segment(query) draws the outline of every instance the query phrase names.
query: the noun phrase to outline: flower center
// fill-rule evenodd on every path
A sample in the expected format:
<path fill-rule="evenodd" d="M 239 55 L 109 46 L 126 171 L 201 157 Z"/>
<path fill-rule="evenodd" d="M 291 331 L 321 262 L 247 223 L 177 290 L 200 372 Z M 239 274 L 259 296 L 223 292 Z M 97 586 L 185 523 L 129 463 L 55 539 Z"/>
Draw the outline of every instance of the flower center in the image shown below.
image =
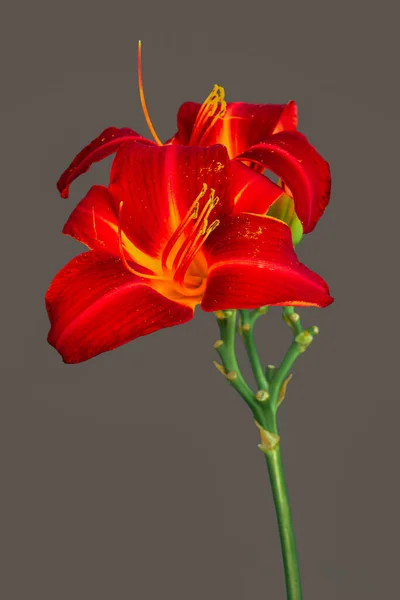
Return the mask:
<path fill-rule="evenodd" d="M 187 288 L 185 278 L 191 266 L 193 274 L 188 275 L 189 282 L 194 277 L 203 279 L 200 270 L 193 264 L 198 253 L 208 237 L 221 222 L 217 219 L 209 225 L 209 218 L 213 210 L 219 201 L 218 196 L 215 196 L 215 190 L 211 188 L 209 196 L 201 211 L 200 208 L 200 201 L 206 194 L 208 187 L 206 183 L 204 183 L 201 191 L 198 195 L 181 222 L 167 243 L 162 254 L 161 262 L 164 274 L 168 274 L 176 284 Z"/>
<path fill-rule="evenodd" d="M 215 194 L 215 190 L 211 187 L 207 201 L 200 208 L 200 201 L 207 194 L 208 186 L 204 183 L 200 192 L 190 207 L 185 216 L 165 246 L 162 253 L 160 274 L 140 272 L 132 267 L 127 260 L 122 238 L 121 213 L 123 206 L 123 201 L 119 206 L 118 233 L 120 255 L 126 269 L 131 273 L 145 279 L 149 279 L 172 284 L 177 291 L 186 296 L 197 296 L 201 295 L 205 287 L 206 270 L 196 258 L 200 250 L 209 236 L 221 222 L 217 218 L 209 224 L 209 218 L 219 199 Z"/>
<path fill-rule="evenodd" d="M 214 85 L 213 89 L 201 106 L 196 118 L 189 141 L 189 145 L 201 145 L 207 133 L 221 117 L 225 114 L 226 110 L 225 92 L 223 87 L 216 85 Z"/>

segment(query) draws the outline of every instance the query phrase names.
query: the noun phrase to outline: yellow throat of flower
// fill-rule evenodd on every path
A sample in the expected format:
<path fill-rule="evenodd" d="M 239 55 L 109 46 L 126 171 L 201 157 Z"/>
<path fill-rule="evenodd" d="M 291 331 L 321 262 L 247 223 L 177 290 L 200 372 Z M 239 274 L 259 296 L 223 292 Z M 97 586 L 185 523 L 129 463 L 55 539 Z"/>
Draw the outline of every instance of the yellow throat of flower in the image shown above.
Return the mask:
<path fill-rule="evenodd" d="M 214 219 L 209 225 L 209 217 L 219 201 L 214 189 L 210 187 L 208 198 L 201 207 L 200 201 L 208 193 L 208 185 L 204 183 L 201 190 L 163 249 L 160 262 L 160 270 L 156 269 L 156 273 L 144 273 L 133 268 L 129 261 L 130 257 L 126 255 L 123 240 L 123 235 L 121 223 L 121 214 L 123 206 L 123 201 L 119 207 L 119 221 L 118 232 L 120 256 L 126 269 L 131 273 L 144 279 L 150 280 L 169 291 L 165 295 L 169 295 L 173 290 L 185 297 L 200 297 L 204 291 L 206 283 L 207 271 L 204 256 L 198 256 L 201 249 L 207 239 L 220 223 L 219 219 Z"/>

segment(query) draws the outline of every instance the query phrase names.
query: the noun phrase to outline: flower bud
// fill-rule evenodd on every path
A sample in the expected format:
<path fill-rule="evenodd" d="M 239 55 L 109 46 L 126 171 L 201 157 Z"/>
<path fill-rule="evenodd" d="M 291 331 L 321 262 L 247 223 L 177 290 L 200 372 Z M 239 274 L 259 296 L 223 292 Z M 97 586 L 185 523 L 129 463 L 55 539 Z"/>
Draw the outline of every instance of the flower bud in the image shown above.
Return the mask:
<path fill-rule="evenodd" d="M 286 223 L 291 229 L 293 245 L 296 246 L 301 241 L 303 234 L 303 227 L 295 212 L 293 199 L 284 192 L 272 205 L 269 209 L 267 215 L 274 217 Z"/>

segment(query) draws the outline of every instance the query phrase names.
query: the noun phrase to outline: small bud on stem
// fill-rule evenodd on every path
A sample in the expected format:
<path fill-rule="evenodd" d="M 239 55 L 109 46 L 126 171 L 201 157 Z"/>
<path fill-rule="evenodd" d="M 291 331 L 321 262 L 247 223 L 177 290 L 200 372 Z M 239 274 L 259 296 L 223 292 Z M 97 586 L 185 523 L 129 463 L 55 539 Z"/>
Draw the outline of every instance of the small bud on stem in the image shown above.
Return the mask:
<path fill-rule="evenodd" d="M 213 348 L 216 349 L 220 348 L 224 343 L 223 340 L 220 339 L 218 340 L 213 344 Z"/>
<path fill-rule="evenodd" d="M 260 402 L 264 402 L 268 400 L 270 396 L 269 392 L 265 390 L 258 390 L 255 395 L 255 398 Z"/>

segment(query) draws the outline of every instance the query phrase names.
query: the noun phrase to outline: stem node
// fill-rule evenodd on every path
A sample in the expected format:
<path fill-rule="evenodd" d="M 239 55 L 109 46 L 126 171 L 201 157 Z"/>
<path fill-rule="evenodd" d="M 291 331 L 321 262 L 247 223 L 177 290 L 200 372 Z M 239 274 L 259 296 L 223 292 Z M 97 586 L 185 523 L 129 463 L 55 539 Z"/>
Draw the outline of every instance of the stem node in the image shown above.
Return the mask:
<path fill-rule="evenodd" d="M 264 429 L 256 420 L 255 423 L 260 432 L 261 444 L 258 445 L 259 448 L 264 454 L 273 450 L 279 445 L 280 440 L 280 436 L 277 434 Z"/>
<path fill-rule="evenodd" d="M 255 395 L 256 400 L 257 400 L 260 402 L 265 402 L 269 399 L 270 395 L 268 391 L 266 390 L 258 390 Z"/>

